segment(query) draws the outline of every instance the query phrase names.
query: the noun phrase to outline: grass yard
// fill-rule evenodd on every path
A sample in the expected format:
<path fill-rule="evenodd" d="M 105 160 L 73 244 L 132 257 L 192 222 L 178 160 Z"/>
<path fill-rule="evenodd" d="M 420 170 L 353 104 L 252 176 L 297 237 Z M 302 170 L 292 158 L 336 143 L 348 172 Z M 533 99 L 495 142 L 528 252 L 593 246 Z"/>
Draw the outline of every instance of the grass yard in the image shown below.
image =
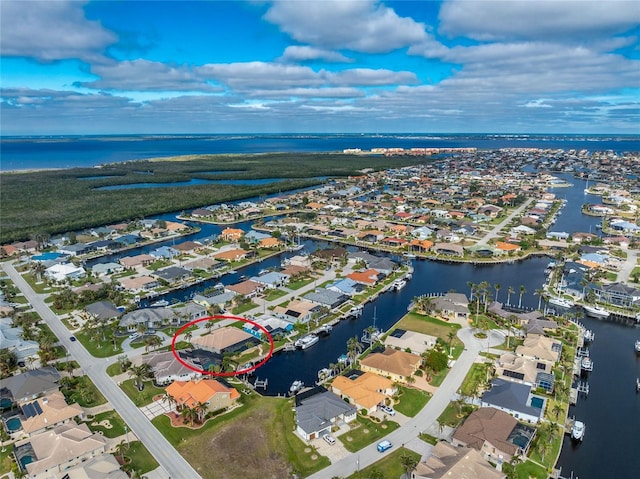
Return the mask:
<path fill-rule="evenodd" d="M 365 468 L 347 477 L 347 479 L 365 479 L 370 477 L 373 471 L 377 470 L 382 474 L 378 477 L 389 478 L 397 478 L 404 477 L 404 468 L 402 467 L 401 458 L 404 455 L 412 456 L 419 461 L 421 457 L 420 455 L 406 448 L 401 447 L 397 449 L 380 455 L 384 457 L 372 465 Z"/>
<path fill-rule="evenodd" d="M 76 338 L 80 341 L 90 354 L 95 357 L 102 358 L 109 357 L 123 352 L 121 345 L 124 340 L 125 340 L 126 336 L 116 337 L 115 344 L 115 349 L 111 339 L 112 331 L 110 327 L 109 330 L 105 333 L 106 341 L 96 341 L 87 331 L 81 331 L 75 334 Z"/>
<path fill-rule="evenodd" d="M 544 468 L 530 461 L 527 461 L 518 465 L 516 469 L 518 479 L 546 479 L 548 475 Z"/>
<path fill-rule="evenodd" d="M 442 321 L 426 315 L 422 315 L 414 312 L 410 312 L 401 319 L 396 325 L 397 328 L 404 329 L 421 333 L 438 337 L 448 346 L 449 342 L 447 335 L 452 331 L 457 332 L 461 327 L 459 324 Z M 457 357 L 465 347 L 462 342 L 456 335 L 451 344 L 453 351 L 453 356 Z"/>
<path fill-rule="evenodd" d="M 233 315 L 239 315 L 245 312 L 253 309 L 258 307 L 259 306 L 255 303 L 251 302 L 247 302 L 236 307 L 231 310 Z"/>
<path fill-rule="evenodd" d="M 204 478 L 233 479 L 240 477 L 244 479 L 278 479 L 290 476 L 295 473 L 302 478 L 329 466 L 329 460 L 310 447 L 293 434 L 294 426 L 294 418 L 290 400 L 278 398 L 262 397 L 256 394 L 243 396 L 244 406 L 209 421 L 201 429 L 173 428 L 166 416 L 156 417 L 152 422 Z"/>
<path fill-rule="evenodd" d="M 140 392 L 134 384 L 133 379 L 127 379 L 120 384 L 121 389 L 122 389 L 137 407 L 145 406 L 153 402 L 153 397 L 159 394 L 164 394 L 165 390 L 154 386 L 151 381 L 144 381 L 144 389 Z"/>
<path fill-rule="evenodd" d="M 130 443 L 129 448 L 125 453 L 125 457 L 129 458 L 131 462 L 126 464 L 124 468 L 131 471 L 135 470 L 140 475 L 151 471 L 159 467 L 159 464 L 140 441 L 135 441 Z"/>
<path fill-rule="evenodd" d="M 303 279 L 295 281 L 290 282 L 286 287 L 292 290 L 297 290 L 309 284 L 314 281 L 314 278 L 305 278 L 307 279 Z"/>
<path fill-rule="evenodd" d="M 289 293 L 280 289 L 271 289 L 266 295 L 264 299 L 267 301 L 272 301 L 284 296 Z"/>
<path fill-rule="evenodd" d="M 473 392 L 478 392 L 477 388 L 481 385 L 485 384 L 487 379 L 487 367 L 485 364 L 473 363 L 460 388 L 459 392 L 464 396 L 471 397 Z"/>
<path fill-rule="evenodd" d="M 429 393 L 417 389 L 400 386 L 399 391 L 400 402 L 394 405 L 394 409 L 403 414 L 410 417 L 414 417 L 426 404 L 431 397 Z"/>
<path fill-rule="evenodd" d="M 387 420 L 381 423 L 374 422 L 364 417 L 358 416 L 357 423 L 352 423 L 352 430 L 339 436 L 338 439 L 342 441 L 346 449 L 351 452 L 355 452 L 371 444 L 385 436 L 399 427 L 398 423 Z"/>
<path fill-rule="evenodd" d="M 65 379 L 69 379 L 68 385 L 63 385 L 61 389 L 68 403 L 72 403 L 76 402 L 83 407 L 94 407 L 106 403 L 107 401 L 87 375 Z"/>
<path fill-rule="evenodd" d="M 452 427 L 456 427 L 475 409 L 471 406 L 466 404 L 462 406 L 461 413 L 459 408 L 454 402 L 450 402 L 444 411 L 437 420 L 439 424 L 445 424 Z"/>
<path fill-rule="evenodd" d="M 121 374 L 127 371 L 123 371 L 121 365 L 120 361 L 118 361 L 108 366 L 106 369 L 107 374 L 112 377 Z"/>
<path fill-rule="evenodd" d="M 12 469 L 12 460 L 13 444 L 9 444 L 3 448 L 4 452 L 0 451 L 0 474 L 9 473 Z"/>
<path fill-rule="evenodd" d="M 102 432 L 105 437 L 110 438 L 115 438 L 125 434 L 125 423 L 118 413 L 114 411 L 107 411 L 96 415 L 93 419 L 85 421 L 90 430 L 94 432 Z M 110 427 L 106 427 L 106 424 L 99 424 L 106 420 L 110 423 Z"/>

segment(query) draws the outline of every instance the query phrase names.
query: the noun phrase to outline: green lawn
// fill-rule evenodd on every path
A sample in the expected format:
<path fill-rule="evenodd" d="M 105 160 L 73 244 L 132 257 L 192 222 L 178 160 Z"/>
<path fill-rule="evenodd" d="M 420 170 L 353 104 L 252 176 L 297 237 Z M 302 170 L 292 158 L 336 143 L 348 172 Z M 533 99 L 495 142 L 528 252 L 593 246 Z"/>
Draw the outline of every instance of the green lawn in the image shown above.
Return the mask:
<path fill-rule="evenodd" d="M 347 479 L 367 479 L 374 470 L 378 470 L 383 474 L 379 477 L 394 479 L 404 477 L 405 472 L 402 466 L 401 457 L 405 455 L 411 456 L 420 461 L 421 455 L 403 447 L 398 447 L 400 448 L 381 454 L 382 459 L 367 467 L 347 477 Z"/>
<path fill-rule="evenodd" d="M 429 393 L 417 389 L 400 386 L 399 391 L 400 402 L 394 405 L 394 409 L 403 414 L 410 417 L 414 417 L 426 404 L 431 397 Z"/>
<path fill-rule="evenodd" d="M 487 367 L 483 364 L 478 363 L 474 363 L 471 367 L 466 376 L 460 388 L 459 392 L 463 395 L 469 397 L 473 396 L 474 389 L 479 387 L 486 382 L 487 376 Z M 475 392 L 477 393 L 477 388 Z"/>
<path fill-rule="evenodd" d="M 108 366 L 106 369 L 107 374 L 112 377 L 121 374 L 126 371 L 122 370 L 120 361 L 118 361 Z"/>
<path fill-rule="evenodd" d="M 396 327 L 429 335 L 439 337 L 445 344 L 448 348 L 449 341 L 447 335 L 452 331 L 457 332 L 461 327 L 459 324 L 442 321 L 426 315 L 422 315 L 414 312 L 410 312 L 403 317 L 396 325 Z M 454 357 L 458 356 L 464 348 L 462 341 L 456 336 L 451 343 Z"/>
<path fill-rule="evenodd" d="M 63 386 L 61 390 L 69 403 L 77 402 L 81 407 L 94 407 L 106 403 L 107 401 L 87 375 L 83 376 L 71 378 L 71 385 L 68 387 Z"/>
<path fill-rule="evenodd" d="M 153 397 L 159 394 L 164 394 L 166 390 L 154 386 L 151 381 L 144 381 L 144 388 L 142 391 L 138 391 L 137 387 L 133 384 L 133 379 L 127 379 L 120 384 L 121 389 L 122 389 L 137 407 L 145 406 L 153 402 Z"/>
<path fill-rule="evenodd" d="M 526 461 L 516 467 L 517 475 L 518 479 L 545 479 L 548 477 L 548 473 L 544 469 L 544 468 L 530 461 Z"/>
<path fill-rule="evenodd" d="M 450 402 L 443 412 L 437 420 L 439 424 L 445 424 L 452 427 L 457 427 L 463 420 L 467 416 L 473 411 L 473 407 L 465 404 L 462 408 L 462 414 L 458 407 L 454 402 Z"/>
<path fill-rule="evenodd" d="M 239 315 L 245 312 L 253 309 L 258 307 L 257 303 L 249 302 L 240 305 L 236 307 L 231 310 L 233 315 Z"/>
<path fill-rule="evenodd" d="M 92 432 L 102 432 L 105 437 L 110 438 L 115 438 L 125 434 L 125 423 L 117 412 L 113 411 L 107 411 L 96 415 L 93 419 L 85 421 Z M 108 421 L 111 426 L 106 428 L 106 424 L 99 424 L 104 421 Z"/>
<path fill-rule="evenodd" d="M 135 470 L 140 474 L 144 474 L 153 470 L 159 467 L 159 465 L 143 444 L 139 441 L 134 441 L 129 444 L 129 449 L 125 451 L 125 457 L 129 458 L 131 462 L 126 464 L 124 468 L 127 470 Z"/>
<path fill-rule="evenodd" d="M 13 459 L 12 461 L 13 444 L 10 444 L 4 447 L 4 452 L 0 451 L 0 474 L 9 473 L 12 469 L 12 465 Z"/>
<path fill-rule="evenodd" d="M 293 290 L 297 290 L 313 282 L 315 278 L 307 278 L 299 280 L 290 282 L 287 286 L 289 289 Z"/>
<path fill-rule="evenodd" d="M 110 327 L 105 333 L 106 341 L 96 340 L 87 332 L 82 331 L 75 334 L 76 338 L 80 341 L 90 354 L 95 357 L 102 358 L 109 357 L 123 352 L 121 347 L 122 343 L 126 338 L 126 336 L 117 337 L 115 342 L 116 346 L 115 349 L 111 340 L 113 327 Z"/>
<path fill-rule="evenodd" d="M 381 423 L 374 422 L 364 417 L 358 416 L 357 421 L 350 424 L 354 429 L 339 436 L 338 439 L 342 441 L 346 449 L 351 452 L 355 452 L 380 439 L 399 427 L 398 423 L 387 420 Z"/>
<path fill-rule="evenodd" d="M 264 299 L 267 301 L 272 301 L 277 299 L 288 294 L 287 292 L 280 289 L 271 289 L 267 294 Z"/>

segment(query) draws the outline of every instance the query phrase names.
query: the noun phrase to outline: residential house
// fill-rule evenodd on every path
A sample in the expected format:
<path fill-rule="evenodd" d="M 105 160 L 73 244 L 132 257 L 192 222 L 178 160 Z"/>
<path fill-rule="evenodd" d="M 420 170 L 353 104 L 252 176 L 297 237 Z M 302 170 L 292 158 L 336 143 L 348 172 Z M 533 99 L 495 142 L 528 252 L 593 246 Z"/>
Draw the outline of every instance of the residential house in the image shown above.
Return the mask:
<path fill-rule="evenodd" d="M 214 258 L 218 259 L 218 260 L 230 262 L 243 260 L 248 256 L 249 252 L 244 250 L 245 249 L 237 248 L 235 249 L 231 249 L 219 252 L 214 254 Z"/>
<path fill-rule="evenodd" d="M 181 350 L 177 351 L 183 361 L 191 365 L 193 369 L 186 366 L 178 360 L 172 351 L 153 352 L 143 358 L 143 362 L 150 365 L 153 375 L 155 384 L 160 386 L 168 384 L 174 381 L 187 381 L 201 377 L 201 373 L 194 369 L 202 369 L 202 365 L 187 355 L 183 355 Z"/>
<path fill-rule="evenodd" d="M 508 352 L 501 355 L 496 361 L 496 370 L 497 376 L 507 380 L 541 388 L 549 392 L 553 391 L 555 380 L 552 364 L 531 358 L 520 356 L 511 352 Z"/>
<path fill-rule="evenodd" d="M 117 308 L 114 304 L 108 301 L 99 301 L 88 305 L 84 308 L 86 312 L 90 314 L 94 319 L 105 321 L 109 321 L 118 318 L 122 316 L 123 312 Z"/>
<path fill-rule="evenodd" d="M 441 254 L 447 256 L 460 256 L 460 257 L 464 256 L 464 251 L 462 246 L 454 244 L 446 243 L 436 243 L 432 249 L 436 254 Z"/>
<path fill-rule="evenodd" d="M 481 400 L 481 407 L 492 407 L 500 410 L 512 415 L 517 419 L 521 419 L 535 424 L 539 422 L 543 415 L 547 399 L 543 397 L 531 394 L 532 387 L 526 384 L 522 384 L 498 378 L 491 380 L 491 388 L 482 395 Z"/>
<path fill-rule="evenodd" d="M 153 274 L 158 278 L 171 283 L 182 281 L 188 278 L 192 275 L 191 271 L 181 267 L 175 266 L 171 266 L 157 271 Z"/>
<path fill-rule="evenodd" d="M 452 446 L 470 447 L 480 452 L 488 460 L 497 463 L 501 461 L 510 462 L 512 457 L 522 457 L 526 456 L 536 431 L 533 427 L 520 423 L 516 419 L 506 412 L 493 408 L 482 407 L 472 412 L 463 423 L 456 430 L 452 438 Z"/>
<path fill-rule="evenodd" d="M 0 389 L 1 396 L 10 396 L 14 402 L 19 403 L 32 400 L 42 396 L 59 390 L 60 373 L 52 366 L 48 366 L 37 369 L 27 371 L 18 375 L 8 377 L 3 379 Z"/>
<path fill-rule="evenodd" d="M 469 316 L 470 312 L 468 307 L 469 303 L 467 297 L 461 293 L 453 293 L 449 292 L 442 296 L 436 296 L 431 298 L 431 302 L 429 307 L 430 311 L 437 311 L 439 315 L 445 318 L 461 321 L 466 321 Z"/>
<path fill-rule="evenodd" d="M 93 250 L 93 248 L 91 245 L 82 243 L 75 243 L 58 247 L 58 252 L 70 256 L 79 256 L 87 253 Z"/>
<path fill-rule="evenodd" d="M 26 361 L 27 358 L 32 357 L 37 357 L 39 350 L 39 345 L 38 341 L 32 340 L 27 340 L 23 339 L 23 331 L 21 327 L 12 327 L 12 318 L 6 317 L 2 317 L 0 320 L 0 343 L 1 347 L 15 353 L 18 361 Z"/>
<path fill-rule="evenodd" d="M 308 293 L 303 296 L 304 299 L 311 302 L 328 308 L 332 310 L 338 307 L 349 299 L 349 297 L 339 292 L 323 288 L 316 288 L 315 290 Z"/>
<path fill-rule="evenodd" d="M 506 479 L 506 474 L 495 469 L 476 449 L 463 447 L 456 447 L 444 442 L 438 442 L 432 450 L 430 455 L 425 459 L 421 460 L 411 474 L 411 479 L 442 479 L 447 478 L 470 479 Z"/>
<path fill-rule="evenodd" d="M 406 383 L 408 378 L 412 376 L 417 370 L 421 363 L 421 356 L 394 349 L 387 348 L 381 353 L 373 353 L 361 360 L 360 364 L 363 371 L 378 374 L 382 376 L 389 377 L 394 381 Z"/>
<path fill-rule="evenodd" d="M 329 434 L 333 425 L 339 425 L 342 423 L 349 423 L 356 419 L 357 413 L 357 409 L 345 401 L 335 394 L 321 387 L 316 387 L 314 389 L 297 394 L 295 398 L 296 403 L 294 408 L 296 424 L 296 431 L 300 437 L 307 441 L 321 437 L 325 434 Z"/>
<path fill-rule="evenodd" d="M 107 263 L 99 263 L 94 265 L 91 269 L 93 275 L 99 277 L 103 277 L 112 274 L 123 272 L 125 267 L 120 264 L 112 262 Z"/>
<path fill-rule="evenodd" d="M 255 297 L 267 288 L 262 284 L 251 280 L 247 280 L 242 282 L 231 285 L 225 286 L 225 291 L 250 298 Z"/>
<path fill-rule="evenodd" d="M 596 296 L 597 300 L 603 302 L 622 307 L 631 308 L 631 307 L 640 305 L 640 289 L 617 282 L 603 285 L 589 284 L 588 287 Z"/>
<path fill-rule="evenodd" d="M 223 311 L 230 305 L 237 293 L 230 291 L 224 291 L 208 296 L 198 294 L 194 295 L 192 301 L 207 308 L 211 308 L 213 306 L 217 306 Z"/>
<path fill-rule="evenodd" d="M 240 397 L 239 392 L 234 388 L 226 386 L 214 379 L 198 379 L 200 380 L 182 381 L 175 381 L 166 388 L 166 393 L 173 397 L 179 409 L 184 407 L 195 408 L 202 404 L 206 404 L 206 412 L 216 412 L 233 406 Z"/>
<path fill-rule="evenodd" d="M 270 272 L 252 277 L 249 279 L 254 282 L 258 283 L 268 288 L 273 289 L 281 287 L 287 284 L 290 279 L 288 275 L 282 273 L 276 272 Z"/>
<path fill-rule="evenodd" d="M 136 277 L 125 277 L 118 280 L 121 286 L 125 289 L 131 291 L 129 292 L 137 293 L 151 290 L 159 285 L 158 281 L 157 279 L 147 275 Z"/>
<path fill-rule="evenodd" d="M 383 276 L 380 272 L 374 269 L 369 269 L 362 271 L 355 271 L 347 275 L 347 278 L 350 279 L 356 283 L 361 284 L 367 286 L 374 286 Z"/>
<path fill-rule="evenodd" d="M 229 241 L 233 242 L 238 241 L 243 237 L 244 231 L 240 229 L 232 228 L 226 228 L 220 233 L 220 238 L 225 241 Z"/>
<path fill-rule="evenodd" d="M 526 357 L 540 361 L 546 362 L 553 365 L 560 359 L 562 348 L 562 343 L 556 339 L 550 338 L 540 334 L 527 334 L 522 345 L 520 345 L 516 348 L 515 353 L 520 356 Z"/>
<path fill-rule="evenodd" d="M 426 351 L 431 349 L 436 345 L 437 337 L 413 331 L 408 331 L 400 328 L 393 330 L 385 339 L 383 344 L 387 347 L 392 348 L 417 354 L 421 354 Z"/>
<path fill-rule="evenodd" d="M 191 272 L 196 270 L 211 271 L 224 267 L 225 263 L 212 258 L 204 257 L 182 264 L 183 268 Z"/>
<path fill-rule="evenodd" d="M 364 284 L 358 283 L 350 278 L 337 279 L 334 283 L 327 286 L 327 289 L 342 294 L 352 297 L 357 294 L 363 291 L 365 288 Z"/>
<path fill-rule="evenodd" d="M 384 403 L 387 398 L 390 398 L 397 394 L 397 388 L 391 380 L 376 374 L 366 372 L 353 379 L 343 376 L 337 376 L 334 380 L 331 386 L 331 390 L 342 398 L 347 399 L 359 410 L 366 410 L 369 415 L 376 411 L 378 405 Z"/>
<path fill-rule="evenodd" d="M 229 326 L 213 330 L 211 333 L 196 337 L 191 342 L 195 348 L 200 348 L 218 354 L 232 353 L 250 348 L 258 342 L 254 336 L 238 328 Z"/>
<path fill-rule="evenodd" d="M 65 263 L 63 264 L 56 264 L 50 267 L 45 270 L 45 275 L 55 281 L 61 282 L 68 279 L 70 280 L 82 278 L 86 276 L 86 272 L 83 267 L 73 265 L 72 263 Z"/>
<path fill-rule="evenodd" d="M 123 257 L 119 259 L 120 264 L 127 268 L 135 269 L 147 266 L 156 261 L 157 259 L 151 255 L 147 254 L 139 254 L 139 255 Z"/>
<path fill-rule="evenodd" d="M 86 424 L 75 425 L 72 421 L 55 427 L 23 440 L 14 443 L 14 454 L 22 471 L 26 473 L 29 479 L 49 479 L 52 475 L 62 473 L 68 469 L 105 453 L 107 448 L 107 442 L 100 434 L 91 432 Z M 21 461 L 28 456 L 32 457 L 32 462 Z"/>
<path fill-rule="evenodd" d="M 182 254 L 185 253 L 190 253 L 200 249 L 204 246 L 201 243 L 192 241 L 187 241 L 174 245 L 172 248 L 178 251 Z"/>
<path fill-rule="evenodd" d="M 129 479 L 127 473 L 120 469 L 120 464 L 113 454 L 104 454 L 88 460 L 76 466 L 71 469 L 67 469 L 60 473 L 60 479 Z"/>
<path fill-rule="evenodd" d="M 246 322 L 243 330 L 261 340 L 265 340 L 265 330 L 272 336 L 280 334 L 287 334 L 293 330 L 293 324 L 280 318 L 270 315 L 267 315 L 251 319 L 261 327 L 259 327 L 250 323 Z"/>
<path fill-rule="evenodd" d="M 59 391 L 53 391 L 32 401 L 20 404 L 22 415 L 20 419 L 22 431 L 29 436 L 40 433 L 47 429 L 66 423 L 77 417 L 83 420 L 84 410 L 77 404 L 67 404 L 64 395 Z"/>
<path fill-rule="evenodd" d="M 307 323 L 310 320 L 321 310 L 321 306 L 310 301 L 304 300 L 292 300 L 285 306 L 276 306 L 273 311 L 276 316 L 294 324 L 298 323 L 303 324 Z"/>

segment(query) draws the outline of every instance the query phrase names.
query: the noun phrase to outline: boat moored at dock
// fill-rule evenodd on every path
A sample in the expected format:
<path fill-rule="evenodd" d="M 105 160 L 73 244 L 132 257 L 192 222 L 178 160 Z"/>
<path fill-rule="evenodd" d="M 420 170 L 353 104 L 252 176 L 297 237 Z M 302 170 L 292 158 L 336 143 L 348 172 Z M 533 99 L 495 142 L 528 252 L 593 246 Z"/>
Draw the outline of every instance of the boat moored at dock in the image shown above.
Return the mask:
<path fill-rule="evenodd" d="M 640 353 L 640 340 L 636 340 L 635 343 L 635 349 L 636 353 Z"/>
<path fill-rule="evenodd" d="M 571 429 L 571 439 L 575 441 L 582 441 L 584 436 L 585 430 L 585 426 L 584 422 L 575 420 Z"/>
<path fill-rule="evenodd" d="M 319 337 L 314 334 L 308 334 L 296 340 L 294 344 L 296 348 L 299 348 L 303 350 L 307 349 L 314 345 L 319 341 Z"/>
<path fill-rule="evenodd" d="M 289 391 L 291 394 L 295 394 L 301 390 L 304 386 L 304 383 L 300 380 L 295 380 L 290 387 Z"/>
<path fill-rule="evenodd" d="M 575 303 L 571 301 L 564 298 L 556 297 L 549 297 L 548 302 L 553 305 L 565 308 L 572 308 L 575 304 Z"/>
<path fill-rule="evenodd" d="M 608 318 L 610 314 L 608 310 L 596 305 L 592 306 L 586 305 L 582 305 L 583 309 L 584 309 L 587 316 L 598 318 Z"/>
<path fill-rule="evenodd" d="M 392 288 L 394 291 L 398 291 L 405 287 L 407 283 L 406 280 L 402 279 L 397 279 L 399 280 L 395 280 L 392 284 Z"/>

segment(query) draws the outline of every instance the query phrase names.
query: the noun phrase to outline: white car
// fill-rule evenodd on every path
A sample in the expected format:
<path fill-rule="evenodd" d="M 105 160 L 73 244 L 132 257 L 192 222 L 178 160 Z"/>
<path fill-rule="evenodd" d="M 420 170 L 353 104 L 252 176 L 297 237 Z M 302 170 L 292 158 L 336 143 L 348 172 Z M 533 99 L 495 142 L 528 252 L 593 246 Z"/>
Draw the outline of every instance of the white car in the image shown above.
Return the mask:
<path fill-rule="evenodd" d="M 332 437 L 332 436 L 328 434 L 324 434 L 322 437 L 329 445 L 333 445 L 336 443 L 336 439 Z"/>
<path fill-rule="evenodd" d="M 381 411 L 388 415 L 393 416 L 396 414 L 396 411 L 392 408 L 388 406 L 384 405 L 381 405 L 380 408 Z"/>

